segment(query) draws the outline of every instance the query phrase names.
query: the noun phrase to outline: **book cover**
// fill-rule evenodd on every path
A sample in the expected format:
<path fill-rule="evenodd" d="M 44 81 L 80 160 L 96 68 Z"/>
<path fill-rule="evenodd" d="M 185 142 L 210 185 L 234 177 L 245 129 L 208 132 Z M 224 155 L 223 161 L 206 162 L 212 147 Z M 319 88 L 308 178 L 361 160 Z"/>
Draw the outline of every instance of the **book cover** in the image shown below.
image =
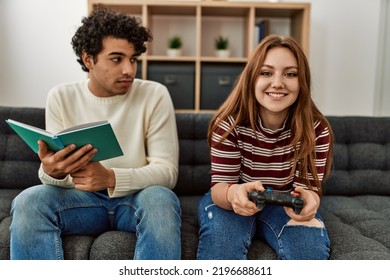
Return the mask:
<path fill-rule="evenodd" d="M 49 149 L 53 151 L 58 151 L 71 144 L 75 144 L 78 149 L 86 144 L 90 144 L 99 151 L 92 157 L 92 161 L 100 161 L 116 157 L 123 155 L 123 152 L 109 122 L 105 121 L 89 123 L 69 128 L 56 134 L 53 134 L 43 129 L 13 120 L 9 119 L 6 121 L 11 128 L 18 134 L 36 154 L 38 151 L 38 140 L 42 140 L 47 144 Z"/>
<path fill-rule="evenodd" d="M 268 19 L 264 19 L 257 23 L 255 27 L 255 31 L 254 44 L 256 45 L 260 43 L 264 38 L 270 34 L 270 22 Z"/>

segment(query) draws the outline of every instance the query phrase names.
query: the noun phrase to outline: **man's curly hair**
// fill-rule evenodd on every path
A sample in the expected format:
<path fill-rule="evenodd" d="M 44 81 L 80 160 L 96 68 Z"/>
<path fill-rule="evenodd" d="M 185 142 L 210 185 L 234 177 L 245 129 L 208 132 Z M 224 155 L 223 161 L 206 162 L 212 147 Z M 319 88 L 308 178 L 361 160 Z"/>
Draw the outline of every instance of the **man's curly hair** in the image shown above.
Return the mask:
<path fill-rule="evenodd" d="M 103 45 L 103 39 L 107 37 L 112 37 L 126 40 L 134 45 L 137 56 L 147 51 L 146 43 L 152 40 L 152 36 L 149 30 L 141 25 L 141 21 L 135 17 L 129 16 L 123 13 L 115 12 L 103 7 L 96 7 L 89 16 L 82 19 L 82 25 L 77 30 L 71 41 L 74 51 L 78 58 L 77 60 L 80 64 L 83 71 L 90 72 L 84 64 L 82 60 L 82 52 L 84 51 L 93 57 L 96 63 L 97 55 L 101 52 Z"/>

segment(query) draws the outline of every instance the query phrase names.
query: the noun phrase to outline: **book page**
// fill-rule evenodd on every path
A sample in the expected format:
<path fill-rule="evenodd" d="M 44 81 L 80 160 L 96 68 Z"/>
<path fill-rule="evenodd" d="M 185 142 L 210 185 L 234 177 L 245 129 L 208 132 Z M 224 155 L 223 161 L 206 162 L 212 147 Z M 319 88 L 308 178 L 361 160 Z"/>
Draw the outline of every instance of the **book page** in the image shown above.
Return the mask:
<path fill-rule="evenodd" d="M 71 127 L 61 131 L 62 132 L 57 133 L 57 135 L 75 131 L 82 130 L 86 128 L 94 127 L 102 125 L 108 123 L 108 121 L 96 121 L 98 122 L 93 122 L 79 125 Z"/>
<path fill-rule="evenodd" d="M 27 129 L 31 131 L 34 131 L 43 135 L 49 136 L 50 137 L 54 137 L 55 135 L 43 129 L 30 125 L 23 123 L 10 119 L 9 119 L 5 121 L 9 123 L 10 124 L 12 124 L 22 128 Z"/>

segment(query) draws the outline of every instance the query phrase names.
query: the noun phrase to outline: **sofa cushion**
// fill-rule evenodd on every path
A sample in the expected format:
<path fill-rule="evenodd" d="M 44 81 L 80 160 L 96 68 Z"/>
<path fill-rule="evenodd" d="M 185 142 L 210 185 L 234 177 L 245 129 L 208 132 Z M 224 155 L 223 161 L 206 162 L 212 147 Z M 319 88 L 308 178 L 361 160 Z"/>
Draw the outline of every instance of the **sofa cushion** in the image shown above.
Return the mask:
<path fill-rule="evenodd" d="M 324 190 L 326 195 L 361 195 L 365 194 L 386 195 L 390 195 L 390 118 L 382 117 L 328 117 L 335 135 L 334 162 L 334 168 L 330 178 L 324 184 Z"/>
<path fill-rule="evenodd" d="M 176 118 L 180 148 L 179 169 L 179 174 L 177 184 L 174 190 L 177 195 L 200 195 L 206 193 L 210 187 L 210 178 L 209 174 L 210 170 L 210 160 L 207 139 L 207 127 L 212 115 L 208 114 L 183 114 L 177 113 Z"/>
<path fill-rule="evenodd" d="M 390 259 L 390 197 L 386 196 L 371 195 L 349 196 L 341 196 L 336 195 L 332 196 L 326 196 L 322 198 L 321 203 L 320 212 L 324 218 L 331 242 L 331 258 L 348 260 L 357 259 Z"/>
<path fill-rule="evenodd" d="M 9 126 L 5 122 L 6 119 L 13 119 L 33 125 L 42 128 L 45 126 L 44 119 L 44 110 L 39 108 L 22 108 L 0 107 L 0 189 L 11 188 L 25 188 L 39 183 L 38 175 L 39 161 L 38 157 L 19 136 L 17 136 Z"/>

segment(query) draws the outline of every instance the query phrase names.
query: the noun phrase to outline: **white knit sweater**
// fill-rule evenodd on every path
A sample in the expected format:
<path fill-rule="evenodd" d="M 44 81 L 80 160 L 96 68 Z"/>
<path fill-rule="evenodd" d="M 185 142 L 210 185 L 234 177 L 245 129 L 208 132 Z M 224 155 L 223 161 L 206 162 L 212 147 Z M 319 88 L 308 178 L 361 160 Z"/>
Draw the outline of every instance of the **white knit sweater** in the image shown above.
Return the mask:
<path fill-rule="evenodd" d="M 94 96 L 88 89 L 88 80 L 67 84 L 60 85 L 52 89 L 49 93 L 46 106 L 46 130 L 55 133 L 72 126 L 94 121 L 106 120 L 110 122 L 124 153 L 123 156 L 107 160 L 101 162 L 104 166 L 113 170 L 116 177 L 116 185 L 114 190 L 109 189 L 109 196 L 114 197 L 124 196 L 152 185 L 161 185 L 172 189 L 176 184 L 178 172 L 178 158 L 179 150 L 174 108 L 168 91 L 165 86 L 155 82 L 135 79 L 130 91 L 124 95 L 103 98 Z M 39 174 L 42 183 L 70 188 L 74 187 L 70 175 L 61 181 L 49 176 L 40 167 Z"/>

